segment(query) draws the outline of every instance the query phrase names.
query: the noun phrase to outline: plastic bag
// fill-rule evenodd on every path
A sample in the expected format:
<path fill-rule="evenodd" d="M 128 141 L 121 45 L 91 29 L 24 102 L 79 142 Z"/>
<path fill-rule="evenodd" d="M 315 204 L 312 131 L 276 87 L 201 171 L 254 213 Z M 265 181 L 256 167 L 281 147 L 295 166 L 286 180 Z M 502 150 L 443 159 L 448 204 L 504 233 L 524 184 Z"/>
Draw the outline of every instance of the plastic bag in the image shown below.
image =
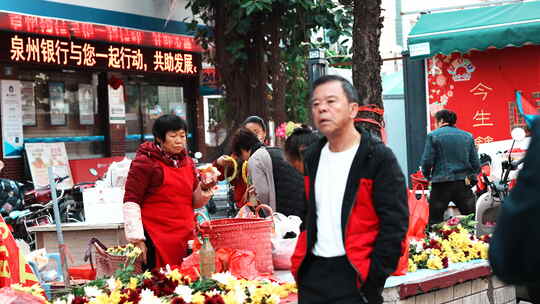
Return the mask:
<path fill-rule="evenodd" d="M 293 232 L 297 237 L 300 233 L 300 227 L 302 220 L 297 216 L 292 215 L 286 216 L 280 213 L 276 212 L 273 215 L 274 224 L 275 232 L 276 237 L 282 238 L 289 232 Z"/>
<path fill-rule="evenodd" d="M 30 294 L 19 291 L 14 290 L 8 287 L 0 288 L 0 303 L 5 304 L 45 304 L 44 300 Z"/>
<path fill-rule="evenodd" d="M 41 248 L 33 251 L 29 253 L 26 257 L 27 261 L 31 262 L 30 261 L 35 263 L 40 271 L 44 269 L 48 264 L 49 263 L 49 259 L 47 255 L 47 252 L 45 248 Z"/>
<path fill-rule="evenodd" d="M 130 159 L 126 157 L 122 161 L 118 162 L 113 162 L 109 167 L 107 171 L 103 180 L 96 182 L 96 186 L 101 185 L 108 187 L 120 187 L 124 189 L 131 163 Z"/>
<path fill-rule="evenodd" d="M 236 217 L 237 218 L 258 218 L 247 203 L 244 206 L 239 209 L 237 214 Z"/>
<path fill-rule="evenodd" d="M 285 239 L 281 239 L 273 238 L 272 241 L 272 256 L 274 268 L 278 270 L 291 270 L 291 258 L 294 252 L 298 238 Z"/>
<path fill-rule="evenodd" d="M 215 272 L 218 273 L 228 271 L 233 275 L 239 278 L 244 278 L 250 280 L 260 276 L 255 266 L 255 255 L 252 251 L 246 250 L 241 250 L 226 248 L 220 248 L 215 253 Z M 180 269 L 180 271 L 184 276 L 188 276 L 193 282 L 199 278 L 200 260 L 199 252 L 195 252 L 184 259 Z"/>
<path fill-rule="evenodd" d="M 419 187 L 409 191 L 408 201 L 409 209 L 409 225 L 408 236 L 417 239 L 421 239 L 425 238 L 425 228 L 428 223 L 429 219 L 429 204 L 426 196 L 423 191 L 423 187 Z M 417 189 L 422 190 L 422 193 L 419 199 L 417 198 L 416 193 Z"/>
<path fill-rule="evenodd" d="M 239 278 L 243 278 L 248 280 L 252 280 L 258 277 L 259 273 L 256 268 L 255 261 L 255 255 L 252 251 L 246 250 L 233 250 L 233 252 L 229 259 L 229 266 L 228 270 L 232 273 L 231 274 Z"/>
<path fill-rule="evenodd" d="M 409 212 L 409 226 L 405 240 L 402 243 L 402 254 L 398 262 L 397 270 L 391 275 L 397 276 L 406 274 L 408 269 L 409 245 L 410 240 L 416 240 L 425 238 L 425 229 L 429 219 L 429 204 L 426 196 L 423 192 L 423 186 L 416 185 L 413 190 L 409 190 L 408 200 Z M 417 198 L 416 193 L 417 190 L 422 190 L 421 198 Z"/>

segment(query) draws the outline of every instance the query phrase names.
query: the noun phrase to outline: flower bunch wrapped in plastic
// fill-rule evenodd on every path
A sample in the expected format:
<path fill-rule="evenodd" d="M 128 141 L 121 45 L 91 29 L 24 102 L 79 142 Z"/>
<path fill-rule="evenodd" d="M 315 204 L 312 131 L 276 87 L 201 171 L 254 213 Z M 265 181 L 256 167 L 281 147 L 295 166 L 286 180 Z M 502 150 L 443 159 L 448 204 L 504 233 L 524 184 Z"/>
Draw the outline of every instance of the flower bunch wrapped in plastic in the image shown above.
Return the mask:
<path fill-rule="evenodd" d="M 204 190 L 209 189 L 216 185 L 217 181 L 218 178 L 221 174 L 218 169 L 211 164 L 204 164 L 206 165 L 199 166 L 198 169 L 199 177 L 201 184 L 201 186 Z"/>
<path fill-rule="evenodd" d="M 204 304 L 261 303 L 279 303 L 280 299 L 288 297 L 292 293 L 297 293 L 296 285 L 292 283 L 282 284 L 268 280 L 249 280 L 239 279 L 228 273 L 221 273 L 215 274 L 209 279 L 204 279 L 192 282 L 189 278 L 182 275 L 179 270 L 168 267 L 159 271 L 146 272 L 123 280 L 113 277 L 107 280 L 99 280 L 91 282 L 73 293 L 62 298 L 54 300 L 52 304 L 119 304 L 123 303 L 142 304 Z"/>
<path fill-rule="evenodd" d="M 419 269 L 433 269 L 437 270 L 446 268 L 453 263 L 466 262 L 477 259 L 487 259 L 489 235 L 478 238 L 474 235 L 474 223 L 470 216 L 462 218 L 453 218 L 440 224 L 435 225 L 433 230 L 425 239 L 418 241 L 411 241 L 409 248 L 409 256 L 408 271 L 413 272 Z"/>
<path fill-rule="evenodd" d="M 288 137 L 292 134 L 295 129 L 301 127 L 301 124 L 290 121 L 285 123 L 285 122 L 281 124 L 276 128 L 275 133 L 276 137 L 282 138 L 284 139 Z"/>

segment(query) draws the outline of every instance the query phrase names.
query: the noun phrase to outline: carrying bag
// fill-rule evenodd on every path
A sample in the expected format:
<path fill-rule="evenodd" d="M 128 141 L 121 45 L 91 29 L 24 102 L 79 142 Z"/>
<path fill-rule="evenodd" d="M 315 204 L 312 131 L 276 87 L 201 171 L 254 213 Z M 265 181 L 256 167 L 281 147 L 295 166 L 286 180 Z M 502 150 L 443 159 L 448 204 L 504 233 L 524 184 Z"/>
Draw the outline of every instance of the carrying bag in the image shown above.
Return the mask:
<path fill-rule="evenodd" d="M 426 196 L 424 193 L 424 187 L 417 183 L 412 190 L 409 190 L 408 200 L 409 212 L 409 226 L 406 238 L 402 243 L 402 254 L 398 262 L 397 270 L 392 275 L 396 276 L 405 275 L 408 269 L 409 247 L 410 240 L 417 240 L 425 238 L 425 231 L 429 218 L 429 204 Z M 419 199 L 417 197 L 416 191 L 423 191 Z"/>
<path fill-rule="evenodd" d="M 125 256 L 118 256 L 110 255 L 107 251 L 107 247 L 101 242 L 97 238 L 92 238 L 89 242 L 88 247 L 85 254 L 84 261 L 87 262 L 89 261 L 92 269 L 96 271 L 96 277 L 99 278 L 108 277 L 112 276 L 115 272 L 128 262 L 128 258 Z M 142 258 L 137 258 L 133 264 L 134 268 L 134 273 L 137 274 L 142 273 Z M 96 253 L 95 260 L 95 266 L 92 257 L 92 249 L 94 249 Z"/>

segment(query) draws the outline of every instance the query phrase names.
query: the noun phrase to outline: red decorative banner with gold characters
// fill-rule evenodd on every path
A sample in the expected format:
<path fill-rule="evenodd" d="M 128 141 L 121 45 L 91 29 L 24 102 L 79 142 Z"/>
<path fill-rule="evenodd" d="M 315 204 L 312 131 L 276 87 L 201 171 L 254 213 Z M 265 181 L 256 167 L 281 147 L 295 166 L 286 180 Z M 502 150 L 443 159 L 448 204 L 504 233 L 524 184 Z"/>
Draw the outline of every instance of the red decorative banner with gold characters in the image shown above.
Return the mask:
<path fill-rule="evenodd" d="M 0 288 L 4 287 L 8 287 L 14 284 L 20 283 L 23 286 L 31 286 L 38 283 L 37 279 L 24 257 L 20 252 L 18 247 L 9 229 L 2 216 L 0 216 Z"/>
<path fill-rule="evenodd" d="M 469 132 L 473 135 L 477 144 L 481 144 L 510 139 L 510 130 L 515 127 L 526 127 L 523 119 L 518 113 L 515 101 L 515 90 L 523 91 L 523 95 L 535 108 L 540 108 L 540 46 L 525 46 L 520 48 L 490 49 L 482 52 L 472 51 L 466 54 L 438 55 L 427 60 L 427 80 L 428 96 L 431 129 L 435 128 L 433 116 L 438 110 L 445 108 L 454 111 L 458 115 L 457 127 Z"/>

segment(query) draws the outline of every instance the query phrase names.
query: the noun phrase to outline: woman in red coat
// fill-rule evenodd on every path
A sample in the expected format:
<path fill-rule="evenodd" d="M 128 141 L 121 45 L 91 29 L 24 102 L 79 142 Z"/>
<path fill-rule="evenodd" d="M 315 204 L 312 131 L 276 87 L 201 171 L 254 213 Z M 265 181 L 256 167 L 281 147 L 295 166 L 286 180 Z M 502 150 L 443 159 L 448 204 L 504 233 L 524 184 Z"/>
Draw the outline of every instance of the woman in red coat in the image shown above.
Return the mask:
<path fill-rule="evenodd" d="M 125 232 L 127 240 L 140 248 L 143 252 L 147 269 L 159 268 L 168 265 L 180 265 L 187 254 L 187 242 L 193 237 L 194 221 L 194 209 L 204 206 L 213 195 L 212 189 L 215 184 L 215 179 L 206 184 L 200 183 L 193 161 L 187 154 L 187 123 L 179 117 L 174 115 L 164 115 L 156 120 L 152 130 L 155 141 L 141 144 L 131 165 L 125 186 L 124 209 Z"/>

